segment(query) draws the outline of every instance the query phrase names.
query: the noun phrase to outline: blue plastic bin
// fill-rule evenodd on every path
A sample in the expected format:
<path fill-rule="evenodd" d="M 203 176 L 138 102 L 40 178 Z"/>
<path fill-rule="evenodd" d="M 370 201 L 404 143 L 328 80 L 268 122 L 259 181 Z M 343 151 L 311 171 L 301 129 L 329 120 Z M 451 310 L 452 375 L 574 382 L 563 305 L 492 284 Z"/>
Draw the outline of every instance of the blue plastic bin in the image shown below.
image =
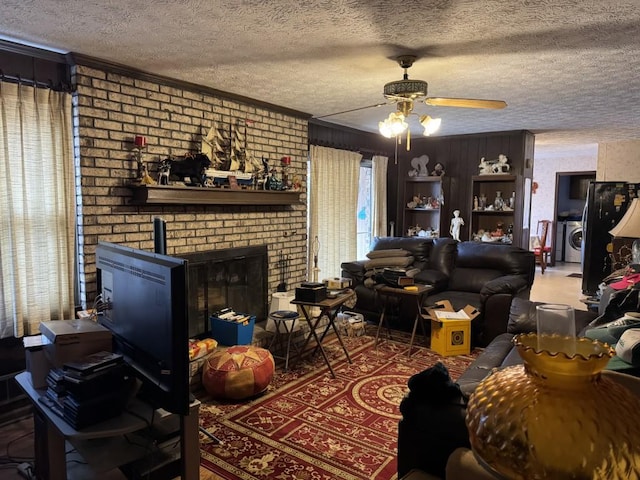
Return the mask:
<path fill-rule="evenodd" d="M 219 318 L 215 316 L 210 316 L 211 331 L 211 335 L 219 344 L 227 346 L 242 345 L 248 345 L 252 343 L 255 320 L 255 316 L 250 316 L 249 320 L 242 323 Z"/>

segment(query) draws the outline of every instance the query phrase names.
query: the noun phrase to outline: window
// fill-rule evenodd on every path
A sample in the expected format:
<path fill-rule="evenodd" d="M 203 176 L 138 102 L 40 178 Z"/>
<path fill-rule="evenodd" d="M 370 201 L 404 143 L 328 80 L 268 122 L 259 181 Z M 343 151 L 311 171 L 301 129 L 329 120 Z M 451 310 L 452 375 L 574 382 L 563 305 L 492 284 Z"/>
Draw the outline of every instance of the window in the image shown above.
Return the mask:
<path fill-rule="evenodd" d="M 372 190 L 373 186 L 372 179 L 372 164 L 371 160 L 362 160 L 360 166 L 359 187 L 357 213 L 357 259 L 363 259 L 369 251 L 372 239 Z"/>
<path fill-rule="evenodd" d="M 38 333 L 38 324 L 43 321 L 72 318 L 74 302 L 74 229 L 75 213 L 73 147 L 72 139 L 71 94 L 2 81 L 0 85 L 0 210 L 0 338 Z"/>

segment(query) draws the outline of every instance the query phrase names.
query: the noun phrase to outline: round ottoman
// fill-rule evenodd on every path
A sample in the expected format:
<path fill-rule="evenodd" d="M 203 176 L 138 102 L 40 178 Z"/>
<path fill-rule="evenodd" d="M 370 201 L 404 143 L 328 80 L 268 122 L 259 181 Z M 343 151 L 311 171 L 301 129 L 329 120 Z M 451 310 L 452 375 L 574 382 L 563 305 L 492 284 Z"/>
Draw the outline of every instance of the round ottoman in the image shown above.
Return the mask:
<path fill-rule="evenodd" d="M 204 363 L 202 382 L 205 389 L 211 397 L 218 398 L 239 400 L 254 396 L 264 391 L 271 382 L 275 368 L 274 359 L 269 351 L 262 348 L 250 346 L 235 346 L 212 353 Z"/>

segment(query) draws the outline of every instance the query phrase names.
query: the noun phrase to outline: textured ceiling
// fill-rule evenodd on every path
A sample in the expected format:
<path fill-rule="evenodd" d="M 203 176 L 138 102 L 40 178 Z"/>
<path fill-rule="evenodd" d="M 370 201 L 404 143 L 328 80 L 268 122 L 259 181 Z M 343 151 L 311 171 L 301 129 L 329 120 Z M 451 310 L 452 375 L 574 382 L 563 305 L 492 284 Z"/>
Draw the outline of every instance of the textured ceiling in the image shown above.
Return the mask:
<path fill-rule="evenodd" d="M 640 0 L 617 1 L 587 0 L 435 0 L 431 1 L 391 0 L 292 0 L 260 1 L 160 0 L 144 1 L 116 0 L 3 0 L 0 9 L 0 37 L 65 52 L 71 51 L 275 104 L 318 116 L 383 102 L 383 84 L 403 77 L 394 57 L 403 54 L 416 54 L 420 58 L 409 71 L 409 77 L 429 82 L 429 96 L 501 99 L 509 103 L 505 110 L 486 110 L 417 105 L 416 112 L 442 118 L 441 135 L 525 129 L 536 133 L 536 155 L 593 155 L 597 143 L 640 138 Z M 391 105 L 327 117 L 326 121 L 374 132 L 379 121 L 396 109 Z M 417 121 L 413 120 L 412 133 L 420 134 Z"/>

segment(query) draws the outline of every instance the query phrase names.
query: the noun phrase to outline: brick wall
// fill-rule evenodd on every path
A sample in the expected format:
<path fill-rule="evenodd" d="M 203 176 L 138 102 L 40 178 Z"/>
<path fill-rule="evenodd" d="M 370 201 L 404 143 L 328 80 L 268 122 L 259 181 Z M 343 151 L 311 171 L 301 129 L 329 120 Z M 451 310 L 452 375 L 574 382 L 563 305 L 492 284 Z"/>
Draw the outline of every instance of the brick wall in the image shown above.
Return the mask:
<path fill-rule="evenodd" d="M 77 93 L 74 99 L 77 113 L 75 128 L 77 162 L 80 180 L 78 222 L 80 234 L 80 275 L 83 306 L 91 306 L 96 292 L 95 247 L 99 241 L 106 241 L 146 250 L 153 250 L 153 218 L 159 216 L 167 222 L 167 251 L 169 255 L 243 246 L 267 245 L 269 254 L 269 295 L 280 281 L 280 273 L 275 265 L 281 254 L 287 255 L 290 261 L 287 282 L 292 286 L 306 279 L 306 191 L 307 119 L 286 114 L 261 106 L 215 96 L 204 89 L 179 88 L 157 81 L 142 80 L 106 69 L 77 65 L 73 73 Z M 283 156 L 291 156 L 291 174 L 302 179 L 301 203 L 290 206 L 238 206 L 222 205 L 138 206 L 130 205 L 131 191 L 128 186 L 136 176 L 136 164 L 131 155 L 134 135 L 146 135 L 148 144 L 144 157 L 153 176 L 157 162 L 170 155 L 179 156 L 200 150 L 201 132 L 209 129 L 214 121 L 227 126 L 239 119 L 254 121 L 247 128 L 247 152 L 257 158 L 267 157 L 273 166 Z"/>

